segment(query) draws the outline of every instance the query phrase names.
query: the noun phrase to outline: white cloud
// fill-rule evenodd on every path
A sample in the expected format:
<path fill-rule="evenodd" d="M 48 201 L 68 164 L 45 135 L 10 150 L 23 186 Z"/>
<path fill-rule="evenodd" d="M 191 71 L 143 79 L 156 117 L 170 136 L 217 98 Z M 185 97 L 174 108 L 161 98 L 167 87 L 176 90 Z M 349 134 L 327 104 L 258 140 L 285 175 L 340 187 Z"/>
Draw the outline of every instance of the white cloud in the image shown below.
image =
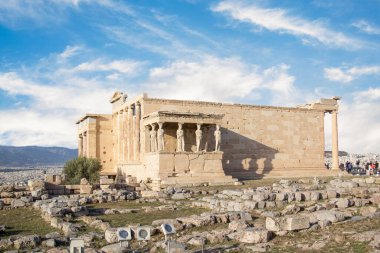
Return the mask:
<path fill-rule="evenodd" d="M 346 73 L 339 68 L 325 68 L 324 71 L 324 76 L 328 79 L 332 81 L 347 83 L 352 81 L 353 79 L 354 78 L 350 75 Z"/>
<path fill-rule="evenodd" d="M 328 80 L 345 83 L 348 83 L 358 78 L 363 75 L 375 75 L 380 74 L 380 66 L 364 66 L 360 67 L 354 67 L 346 69 L 338 68 L 325 68 L 324 71 L 325 78 L 329 79 Z"/>
<path fill-rule="evenodd" d="M 31 67 L 25 66 L 12 72 L 0 72 L 0 89 L 16 99 L 16 103 L 12 108 L 0 110 L 0 143 L 12 145 L 59 145 L 76 147 L 75 135 L 76 129 L 75 121 L 86 113 L 110 113 L 111 107 L 108 100 L 115 90 L 134 89 L 129 83 L 129 77 L 134 74 L 135 68 L 139 63 L 127 59 L 107 61 L 103 59 L 91 59 L 92 55 L 89 50 L 82 50 L 88 55 L 81 55 L 80 59 L 87 58 L 84 63 L 94 63 L 82 65 L 82 71 L 71 71 L 78 65 L 75 53 L 79 48 L 78 46 L 67 47 L 63 52 L 39 60 L 39 62 Z M 83 71 L 91 71 L 91 77 L 83 77 Z"/>
<path fill-rule="evenodd" d="M 340 143 L 341 147 L 349 151 L 357 153 L 366 153 L 373 152 L 380 153 L 379 142 L 380 144 L 380 135 L 379 131 L 380 127 L 380 88 L 375 89 L 371 88 L 367 90 L 354 93 L 352 95 L 355 99 L 351 104 L 345 103 L 342 104 L 339 118 Z"/>
<path fill-rule="evenodd" d="M 13 0 L 9 1 L 5 0 L 0 2 L 0 23 L 12 28 L 29 27 L 32 25 L 45 26 L 52 24 L 60 23 L 65 21 L 69 10 L 81 11 L 82 5 L 93 6 L 97 6 L 130 15 L 134 14 L 132 10 L 123 3 L 110 0 L 31 0 Z"/>
<path fill-rule="evenodd" d="M 252 4 L 247 4 L 242 1 L 236 1 L 226 0 L 220 2 L 211 9 L 216 12 L 226 13 L 234 19 L 243 22 L 247 22 L 259 27 L 261 27 L 271 31 L 290 34 L 300 37 L 305 42 L 310 43 L 310 39 L 312 39 L 328 46 L 350 49 L 356 49 L 362 46 L 360 41 L 349 37 L 340 32 L 335 31 L 328 28 L 321 22 L 317 20 L 315 21 L 311 21 L 298 17 L 290 15 L 286 10 L 278 8 L 265 8 Z"/>
<path fill-rule="evenodd" d="M 359 20 L 355 22 L 352 25 L 362 31 L 369 34 L 380 35 L 380 27 L 375 26 L 371 24 L 364 20 Z"/>
<path fill-rule="evenodd" d="M 98 71 L 116 71 L 122 73 L 130 73 L 128 74 L 136 73 L 143 63 L 135 61 L 127 60 L 117 60 L 108 62 L 104 62 L 104 61 L 100 59 L 97 59 L 92 61 L 79 64 L 79 65 L 72 69 L 74 71 L 85 71 L 83 72 L 91 71 L 89 72 Z"/>
<path fill-rule="evenodd" d="M 273 96 L 278 95 L 284 98 L 294 98 L 294 77 L 287 74 L 288 66 L 284 65 L 275 66 L 267 69 L 263 69 L 258 66 L 247 64 L 238 58 L 219 58 L 210 56 L 206 56 L 198 61 L 188 61 L 178 60 L 173 62 L 166 66 L 150 69 L 149 80 L 145 86 L 153 96 L 163 97 L 168 98 L 202 100 L 226 102 L 242 99 L 249 97 L 260 97 L 261 91 L 269 91 Z"/>
<path fill-rule="evenodd" d="M 380 141 L 380 135 L 379 131 L 380 125 L 380 88 L 367 88 L 369 89 L 350 93 L 348 97 L 343 97 L 341 101 L 338 116 L 339 148 L 340 150 L 352 153 L 364 154 L 369 153 L 380 153 L 380 148 L 378 144 Z M 331 114 L 325 114 L 325 138 L 326 150 L 331 150 Z M 351 96 L 354 99 L 350 99 Z"/>
<path fill-rule="evenodd" d="M 84 112 L 98 110 L 104 112 L 105 103 L 104 98 L 105 94 L 111 94 L 114 90 L 111 88 L 104 88 L 95 80 L 87 80 L 76 77 L 72 77 L 61 81 L 61 84 L 58 84 L 59 80 L 55 84 L 45 85 L 26 80 L 20 77 L 15 72 L 10 72 L 6 73 L 0 74 L 0 88 L 11 95 L 22 95 L 27 96 L 33 99 L 35 108 L 39 110 L 52 109 L 68 109 L 76 111 L 77 110 Z"/>
<path fill-rule="evenodd" d="M 43 113 L 32 110 L 22 109 L 24 110 L 6 110 L 0 111 L 1 116 L 0 119 L 0 143 L 7 143 L 18 146 L 34 145 L 49 146 L 60 146 L 75 147 L 76 135 L 76 128 L 74 124 L 76 119 L 74 115 L 61 115 L 52 111 Z"/>
<path fill-rule="evenodd" d="M 64 59 L 69 58 L 77 54 L 82 48 L 83 47 L 77 46 L 66 46 L 65 50 L 59 55 L 60 57 Z"/>

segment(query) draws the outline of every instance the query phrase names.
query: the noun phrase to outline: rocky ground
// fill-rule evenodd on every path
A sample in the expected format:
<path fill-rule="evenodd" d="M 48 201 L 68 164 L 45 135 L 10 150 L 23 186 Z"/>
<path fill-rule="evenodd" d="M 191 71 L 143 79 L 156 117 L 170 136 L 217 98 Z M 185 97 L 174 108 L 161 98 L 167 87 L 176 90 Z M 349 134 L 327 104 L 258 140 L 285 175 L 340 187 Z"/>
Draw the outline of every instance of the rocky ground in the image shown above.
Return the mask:
<path fill-rule="evenodd" d="M 46 173 L 47 174 L 61 174 L 63 169 L 62 167 L 35 167 L 31 168 L 27 167 L 0 167 L 0 184 L 11 183 L 25 184 L 30 180 L 40 179 L 44 179 Z"/>
<path fill-rule="evenodd" d="M 6 201 L 2 205 L 5 210 L 0 211 L 0 217 L 11 208 L 30 213 L 32 208 L 55 230 L 46 234 L 37 232 L 7 234 L 7 220 L 3 219 L 5 227 L 0 242 L 0 250 L 16 249 L 16 252 L 30 252 L 34 249 L 38 252 L 68 252 L 67 247 L 70 238 L 77 237 L 84 239 L 87 252 L 130 252 L 132 248 L 137 252 L 165 252 L 166 244 L 160 225 L 167 223 L 172 224 L 177 230 L 170 243 L 171 252 L 202 252 L 202 248 L 209 252 L 380 252 L 380 179 L 376 177 L 348 177 L 344 178 L 273 180 L 250 181 L 240 186 L 211 187 L 205 186 L 188 188 L 168 187 L 158 192 L 146 189 L 140 192 L 110 189 L 96 190 L 90 195 L 50 196 L 38 189 L 32 189 L 30 197 L 26 191 L 19 199 L 9 186 L 0 187 L 1 196 Z M 129 249 L 119 243 L 116 232 L 119 227 L 129 227 L 136 233 L 139 226 L 149 226 L 152 236 L 148 242 L 138 242 L 135 237 L 129 244 Z M 29 183 L 30 188 L 37 188 L 38 183 Z"/>

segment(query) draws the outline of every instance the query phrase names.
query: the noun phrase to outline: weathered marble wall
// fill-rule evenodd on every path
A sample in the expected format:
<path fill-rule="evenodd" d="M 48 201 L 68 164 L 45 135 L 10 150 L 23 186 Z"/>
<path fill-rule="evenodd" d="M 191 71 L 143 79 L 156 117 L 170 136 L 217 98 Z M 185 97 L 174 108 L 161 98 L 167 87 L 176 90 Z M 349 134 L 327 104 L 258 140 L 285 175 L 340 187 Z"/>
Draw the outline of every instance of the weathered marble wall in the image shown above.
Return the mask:
<path fill-rule="evenodd" d="M 146 115 L 159 110 L 164 111 L 197 112 L 225 114 L 221 127 L 222 133 L 222 142 L 221 149 L 224 153 L 223 164 L 226 174 L 239 178 L 260 178 L 266 176 L 280 176 L 309 175 L 324 170 L 324 115 L 323 111 L 295 108 L 257 106 L 214 103 L 194 101 L 183 101 L 143 98 L 142 103 L 142 115 Z"/>

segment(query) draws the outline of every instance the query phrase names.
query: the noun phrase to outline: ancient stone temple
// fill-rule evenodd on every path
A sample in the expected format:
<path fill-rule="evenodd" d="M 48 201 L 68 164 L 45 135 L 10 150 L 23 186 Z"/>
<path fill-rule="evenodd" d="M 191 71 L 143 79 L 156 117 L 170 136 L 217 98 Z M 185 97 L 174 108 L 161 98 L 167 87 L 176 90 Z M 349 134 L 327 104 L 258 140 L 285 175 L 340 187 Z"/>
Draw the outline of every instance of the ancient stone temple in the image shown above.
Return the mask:
<path fill-rule="evenodd" d="M 324 113 L 332 113 L 333 151 L 333 170 L 338 169 L 338 138 L 337 117 L 339 97 L 321 100 L 315 103 L 294 107 L 282 107 L 264 106 L 150 98 L 145 94 L 132 100 L 120 92 L 115 92 L 110 101 L 112 105 L 112 114 L 87 114 L 78 121 L 78 136 L 79 156 L 98 158 L 103 165 L 102 175 L 122 181 L 129 176 L 135 177 L 139 180 L 152 179 L 159 179 L 165 184 L 200 182 L 213 182 L 217 183 L 232 182 L 237 179 L 251 179 L 267 177 L 285 177 L 326 175 L 330 172 L 324 167 Z"/>

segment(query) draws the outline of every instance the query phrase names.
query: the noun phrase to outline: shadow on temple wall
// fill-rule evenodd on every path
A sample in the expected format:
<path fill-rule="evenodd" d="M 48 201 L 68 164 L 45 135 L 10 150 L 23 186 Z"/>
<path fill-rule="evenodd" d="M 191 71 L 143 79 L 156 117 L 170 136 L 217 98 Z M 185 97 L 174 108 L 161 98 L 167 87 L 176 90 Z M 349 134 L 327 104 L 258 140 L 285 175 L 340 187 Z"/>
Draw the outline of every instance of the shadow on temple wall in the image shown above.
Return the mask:
<path fill-rule="evenodd" d="M 222 140 L 221 149 L 224 153 L 222 162 L 224 171 L 226 175 L 230 175 L 241 180 L 248 179 L 260 179 L 272 171 L 274 167 L 272 162 L 278 152 L 276 149 L 265 145 L 259 142 L 232 131 L 225 128 L 221 128 L 222 134 Z"/>

